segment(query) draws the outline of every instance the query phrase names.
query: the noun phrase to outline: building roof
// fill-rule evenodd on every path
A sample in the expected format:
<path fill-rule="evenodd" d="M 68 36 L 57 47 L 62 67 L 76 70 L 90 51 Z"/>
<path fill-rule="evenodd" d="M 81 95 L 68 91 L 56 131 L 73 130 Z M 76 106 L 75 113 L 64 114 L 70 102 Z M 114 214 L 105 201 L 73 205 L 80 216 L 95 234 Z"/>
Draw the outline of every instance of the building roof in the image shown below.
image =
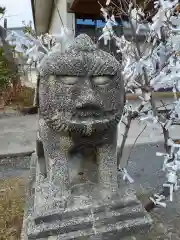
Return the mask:
<path fill-rule="evenodd" d="M 69 7 L 70 11 L 75 12 L 78 16 L 79 18 L 80 16 L 83 17 L 88 18 L 89 15 L 90 17 L 91 18 L 97 18 L 101 16 L 100 9 L 102 7 L 106 7 L 106 1 L 108 0 L 72 0 L 72 2 Z M 119 16 L 121 15 L 121 18 L 126 18 L 127 20 L 127 15 L 128 7 L 127 7 L 130 2 L 134 2 L 131 0 L 112 0 L 114 1 L 110 1 L 110 5 L 108 7 L 110 11 L 113 9 L 113 14 L 118 17 Z M 141 0 L 135 0 L 136 4 L 140 6 L 141 5 L 146 13 L 148 13 L 154 11 L 154 0 L 150 0 L 145 3 L 147 1 Z"/>

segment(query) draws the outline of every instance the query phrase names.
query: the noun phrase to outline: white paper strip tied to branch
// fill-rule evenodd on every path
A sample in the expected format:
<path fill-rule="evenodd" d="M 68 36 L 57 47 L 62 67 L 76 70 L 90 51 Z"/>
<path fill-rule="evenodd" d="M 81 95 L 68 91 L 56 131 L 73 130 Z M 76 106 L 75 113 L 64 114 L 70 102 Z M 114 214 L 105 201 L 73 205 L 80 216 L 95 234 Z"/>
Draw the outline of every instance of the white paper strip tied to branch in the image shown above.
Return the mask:
<path fill-rule="evenodd" d="M 172 203 L 173 199 L 173 192 L 178 190 L 179 188 L 178 184 L 178 180 L 177 171 L 180 170 L 180 163 L 177 161 L 173 161 L 172 163 L 168 163 L 166 164 L 167 172 L 167 176 L 166 174 L 167 179 L 167 183 L 163 184 L 163 187 L 168 187 L 170 192 L 170 200 Z"/>
<path fill-rule="evenodd" d="M 55 38 L 56 46 L 57 48 L 57 44 L 61 44 L 62 48 L 63 52 L 64 51 L 71 45 L 74 40 L 75 36 L 73 31 L 65 27 L 61 29 L 61 33 L 59 34 L 55 34 L 51 35 Z M 53 52 L 53 47 L 52 50 Z"/>
<path fill-rule="evenodd" d="M 163 0 L 159 0 L 159 3 L 162 9 L 166 10 L 170 9 L 171 10 L 178 4 L 178 0 L 169 0 L 171 1 Z"/>
<path fill-rule="evenodd" d="M 165 19 L 166 19 L 165 12 L 163 9 L 159 9 L 158 13 L 152 18 L 153 23 L 150 28 L 151 28 L 151 31 L 155 31 L 160 39 L 161 37 L 161 28 Z"/>
<path fill-rule="evenodd" d="M 26 52 L 25 51 L 25 50 L 26 49 L 22 48 L 22 44 L 18 43 L 16 43 L 16 46 L 14 50 L 17 52 L 22 53 Z"/>
<path fill-rule="evenodd" d="M 110 4 L 111 0 L 107 0 L 106 2 L 106 6 L 108 6 Z"/>
<path fill-rule="evenodd" d="M 150 111 L 148 111 L 148 114 L 140 117 L 140 121 L 144 121 L 148 124 L 150 124 L 155 127 L 156 127 L 160 124 L 158 120 L 158 117 L 153 115 L 153 113 L 150 109 Z"/>
<path fill-rule="evenodd" d="M 170 158 L 170 155 L 165 153 L 156 152 L 156 156 L 164 156 L 164 160 L 162 169 L 164 172 L 167 168 L 167 163 Z"/>
<path fill-rule="evenodd" d="M 115 22 L 115 18 L 113 14 L 110 18 L 110 19 L 107 20 L 105 26 L 102 31 L 103 31 L 103 33 L 99 38 L 98 40 L 104 39 L 104 44 L 106 45 L 108 44 L 108 40 L 109 42 L 112 38 L 114 34 L 114 30 L 113 30 L 112 26 L 116 26 L 118 25 L 116 21 Z"/>
<path fill-rule="evenodd" d="M 163 171 L 164 171 L 168 172 L 166 173 L 167 183 L 165 183 L 164 182 L 163 187 L 167 187 L 169 188 L 170 198 L 171 203 L 173 200 L 173 192 L 179 189 L 178 182 L 178 178 L 177 173 L 180 169 L 180 161 L 178 161 L 179 154 L 178 153 L 174 153 L 176 147 L 180 148 L 180 146 L 179 144 L 175 145 L 172 139 L 168 139 L 168 146 L 172 147 L 171 148 L 171 153 L 170 155 L 165 153 L 161 153 L 157 152 L 156 155 L 159 156 L 164 156 Z"/>
<path fill-rule="evenodd" d="M 148 198 L 157 206 L 160 206 L 166 208 L 167 205 L 165 205 L 167 204 L 161 201 L 165 200 L 165 196 L 156 194 L 154 194 L 153 197 Z"/>
<path fill-rule="evenodd" d="M 18 52 L 23 52 L 26 57 L 28 57 L 27 64 L 31 64 L 35 62 L 37 63 L 37 67 L 38 71 L 40 68 L 40 64 L 44 56 L 53 52 L 54 51 L 65 51 L 74 40 L 74 35 L 73 31 L 70 30 L 65 27 L 61 29 L 61 34 L 57 35 L 51 35 L 47 33 L 37 37 L 37 38 L 33 37 L 31 34 L 27 33 L 26 32 L 25 37 L 23 37 L 14 32 L 10 32 L 10 34 L 6 37 L 7 41 L 16 46 L 15 49 Z"/>
<path fill-rule="evenodd" d="M 166 183 L 162 185 L 164 186 L 162 187 L 168 187 L 170 192 L 169 198 L 170 202 L 173 202 L 173 192 L 178 189 L 179 186 L 175 185 L 172 183 Z M 171 172 L 169 178 L 170 178 L 174 181 L 176 178 L 177 180 L 177 176 L 172 173 Z"/>
<path fill-rule="evenodd" d="M 134 179 L 129 175 L 126 169 L 127 168 L 120 168 L 119 170 L 123 177 L 124 182 L 125 181 L 129 181 L 129 183 L 134 183 Z"/>
<path fill-rule="evenodd" d="M 100 10 L 106 22 L 107 20 L 108 22 L 108 13 L 106 9 L 102 7 Z"/>

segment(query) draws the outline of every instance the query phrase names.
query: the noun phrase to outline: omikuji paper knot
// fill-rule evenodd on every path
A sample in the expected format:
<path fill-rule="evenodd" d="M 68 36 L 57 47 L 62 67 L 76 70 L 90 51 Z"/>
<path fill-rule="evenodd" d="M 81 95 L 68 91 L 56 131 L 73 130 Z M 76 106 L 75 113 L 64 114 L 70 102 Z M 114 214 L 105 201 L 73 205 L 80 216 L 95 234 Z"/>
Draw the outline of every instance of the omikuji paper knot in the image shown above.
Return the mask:
<path fill-rule="evenodd" d="M 122 173 L 123 177 L 123 180 L 126 181 L 126 180 L 130 182 L 131 183 L 135 182 L 134 181 L 134 179 L 130 176 L 125 168 L 120 169 L 118 170 Z"/>
<path fill-rule="evenodd" d="M 165 203 L 161 201 L 165 200 L 165 197 L 162 195 L 154 194 L 154 196 L 152 197 L 150 197 L 150 199 L 156 206 L 160 206 L 166 208 L 166 203 Z"/>

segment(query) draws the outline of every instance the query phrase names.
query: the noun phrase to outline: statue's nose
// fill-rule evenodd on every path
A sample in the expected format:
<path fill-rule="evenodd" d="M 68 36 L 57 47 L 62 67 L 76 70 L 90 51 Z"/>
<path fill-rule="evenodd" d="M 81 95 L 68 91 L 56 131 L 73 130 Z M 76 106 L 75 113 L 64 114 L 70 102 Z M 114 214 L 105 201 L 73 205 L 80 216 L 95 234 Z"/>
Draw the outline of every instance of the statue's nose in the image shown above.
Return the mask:
<path fill-rule="evenodd" d="M 90 110 L 96 110 L 100 109 L 100 107 L 95 95 L 95 91 L 92 87 L 91 82 L 88 80 L 86 80 L 82 83 L 81 88 L 80 95 L 79 95 L 77 100 L 76 107 L 77 109 Z"/>
<path fill-rule="evenodd" d="M 86 79 L 86 80 L 82 82 L 80 87 L 81 89 L 79 99 L 80 97 L 80 100 L 84 102 L 85 100 L 86 102 L 87 103 L 93 102 L 92 103 L 95 101 L 95 93 L 93 88 L 92 87 L 90 80 Z"/>

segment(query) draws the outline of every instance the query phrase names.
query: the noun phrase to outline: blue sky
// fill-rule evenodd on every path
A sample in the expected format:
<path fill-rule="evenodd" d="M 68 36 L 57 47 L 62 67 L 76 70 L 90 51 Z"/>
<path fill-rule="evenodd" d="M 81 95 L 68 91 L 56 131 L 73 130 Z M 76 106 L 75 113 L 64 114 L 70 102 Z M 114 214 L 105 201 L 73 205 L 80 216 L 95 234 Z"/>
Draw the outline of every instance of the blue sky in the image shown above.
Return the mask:
<path fill-rule="evenodd" d="M 31 21 L 33 20 L 32 16 L 31 5 L 30 0 L 0 0 L 0 5 L 6 7 L 6 10 L 5 17 L 7 17 L 8 23 L 8 27 L 19 27 L 23 25 L 21 21 L 25 21 L 27 24 L 31 19 Z M 1 19 L 0 24 L 3 25 L 3 19 Z"/>

